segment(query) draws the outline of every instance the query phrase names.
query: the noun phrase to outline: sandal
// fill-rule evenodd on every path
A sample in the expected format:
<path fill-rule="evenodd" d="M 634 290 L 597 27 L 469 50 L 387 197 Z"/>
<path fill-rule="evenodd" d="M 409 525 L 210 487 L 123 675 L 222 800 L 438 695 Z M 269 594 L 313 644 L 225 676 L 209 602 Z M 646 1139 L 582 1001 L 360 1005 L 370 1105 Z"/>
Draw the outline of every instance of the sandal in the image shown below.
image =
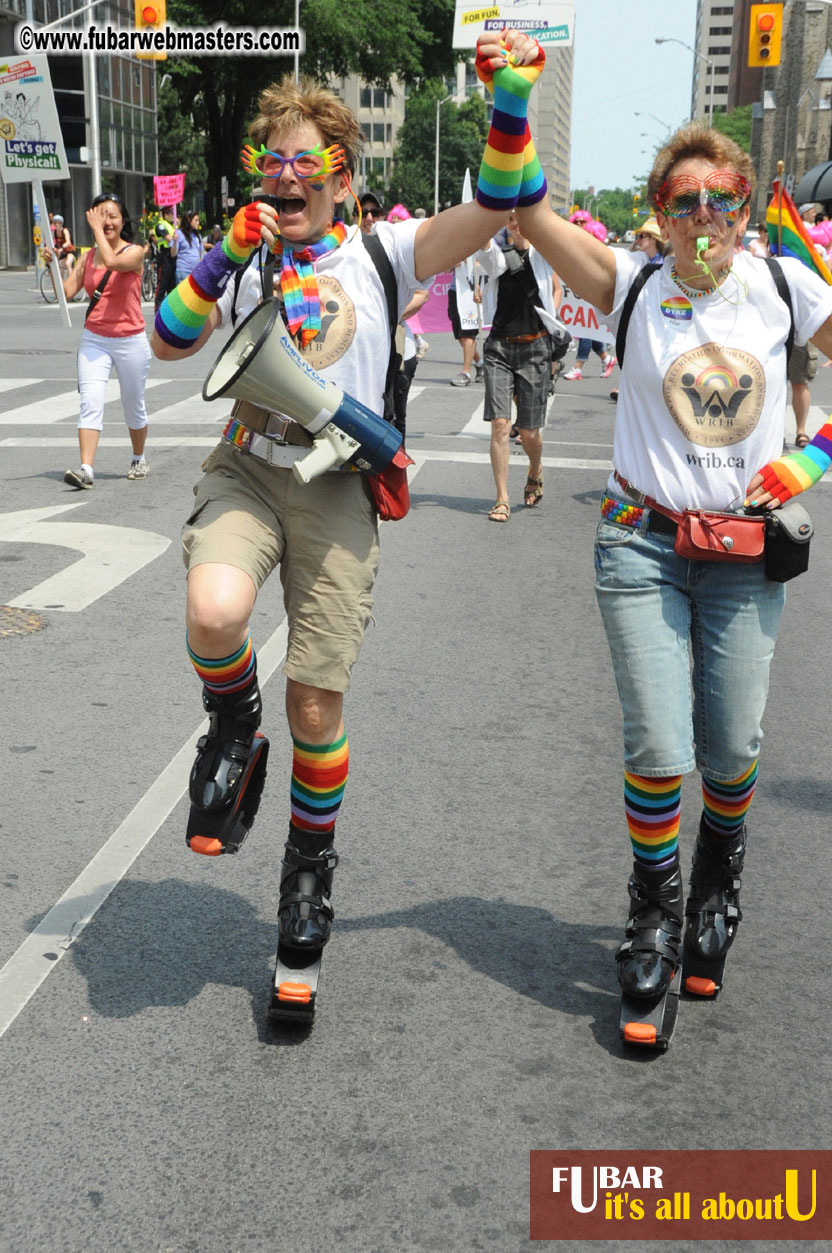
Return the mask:
<path fill-rule="evenodd" d="M 528 477 L 524 489 L 524 504 L 526 508 L 531 508 L 536 506 L 543 496 L 543 477 L 538 478 Z"/>
<path fill-rule="evenodd" d="M 795 443 L 796 448 L 802 449 L 808 446 L 811 441 L 809 435 L 802 433 L 796 436 Z"/>
<path fill-rule="evenodd" d="M 488 519 L 500 523 L 508 523 L 510 515 L 510 503 L 507 501 L 498 501 L 488 513 Z"/>

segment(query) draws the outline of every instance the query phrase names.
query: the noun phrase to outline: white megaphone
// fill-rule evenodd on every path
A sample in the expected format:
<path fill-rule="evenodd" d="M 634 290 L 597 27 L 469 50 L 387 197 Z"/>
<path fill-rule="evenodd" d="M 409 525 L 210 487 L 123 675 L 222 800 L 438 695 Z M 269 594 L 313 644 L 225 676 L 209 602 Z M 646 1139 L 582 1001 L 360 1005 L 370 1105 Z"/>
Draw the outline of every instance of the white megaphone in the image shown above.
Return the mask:
<path fill-rule="evenodd" d="M 306 483 L 331 468 L 348 462 L 360 470 L 378 474 L 392 462 L 405 467 L 410 461 L 402 447 L 402 436 L 396 428 L 317 373 L 298 351 L 285 331 L 276 299 L 261 303 L 242 321 L 216 361 L 201 391 L 206 402 L 225 396 L 243 399 L 296 420 L 313 436 L 313 446 L 308 454 L 291 466 L 298 481 Z"/>

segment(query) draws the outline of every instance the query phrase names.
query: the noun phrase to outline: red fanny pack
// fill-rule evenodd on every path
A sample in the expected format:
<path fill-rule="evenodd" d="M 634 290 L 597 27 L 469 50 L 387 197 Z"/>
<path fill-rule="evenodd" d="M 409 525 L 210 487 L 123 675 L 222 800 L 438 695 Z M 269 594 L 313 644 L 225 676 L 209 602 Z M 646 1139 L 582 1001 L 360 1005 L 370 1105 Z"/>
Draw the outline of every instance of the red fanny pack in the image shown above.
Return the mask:
<path fill-rule="evenodd" d="M 685 558 L 706 561 L 732 561 L 749 564 L 762 561 L 764 556 L 765 516 L 690 510 L 679 513 L 659 505 L 651 498 L 637 491 L 616 472 L 614 477 L 630 496 L 637 495 L 645 507 L 657 511 L 677 523 L 674 551 Z"/>
<path fill-rule="evenodd" d="M 385 521 L 400 520 L 406 516 L 410 507 L 409 489 L 407 475 L 407 466 L 415 464 L 402 446 L 397 451 L 389 465 L 379 474 L 366 476 L 367 486 L 380 520 Z"/>
<path fill-rule="evenodd" d="M 711 513 L 703 511 L 686 511 L 678 517 L 678 527 L 673 550 L 681 556 L 698 560 L 727 561 L 754 563 L 762 561 L 764 555 L 765 519 L 762 515 L 752 516 L 739 514 Z"/>

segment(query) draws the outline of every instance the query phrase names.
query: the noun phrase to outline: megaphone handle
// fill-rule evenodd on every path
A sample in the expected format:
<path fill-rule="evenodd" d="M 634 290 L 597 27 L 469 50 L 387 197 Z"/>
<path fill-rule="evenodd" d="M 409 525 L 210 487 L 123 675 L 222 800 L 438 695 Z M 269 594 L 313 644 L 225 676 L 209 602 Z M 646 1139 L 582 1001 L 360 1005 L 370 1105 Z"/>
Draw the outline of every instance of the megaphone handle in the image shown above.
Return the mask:
<path fill-rule="evenodd" d="M 312 448 L 307 455 L 293 464 L 292 469 L 297 480 L 302 483 L 308 483 L 311 479 L 321 475 L 336 465 L 345 463 L 360 446 L 358 442 L 331 425 L 314 438 Z"/>

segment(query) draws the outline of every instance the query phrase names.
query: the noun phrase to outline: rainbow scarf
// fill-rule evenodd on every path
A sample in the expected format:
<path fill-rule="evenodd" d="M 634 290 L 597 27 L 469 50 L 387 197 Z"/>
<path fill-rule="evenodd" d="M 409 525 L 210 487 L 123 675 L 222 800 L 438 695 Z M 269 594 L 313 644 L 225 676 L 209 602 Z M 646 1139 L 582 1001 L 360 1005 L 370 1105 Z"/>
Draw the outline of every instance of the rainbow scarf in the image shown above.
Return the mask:
<path fill-rule="evenodd" d="M 817 250 L 806 230 L 795 205 L 788 193 L 781 185 L 779 179 L 774 179 L 772 199 L 766 211 L 766 222 L 772 255 L 782 257 L 795 257 L 832 285 L 832 275 L 822 255 Z"/>
<path fill-rule="evenodd" d="M 300 327 L 300 346 L 305 346 L 318 335 L 321 327 L 320 301 L 313 263 L 340 246 L 346 238 L 347 231 L 342 221 L 336 221 L 328 233 L 315 243 L 301 248 L 294 247 L 278 238 L 274 248 L 275 255 L 280 263 L 280 284 L 284 302 L 287 323 L 290 334 L 295 335 Z"/>

